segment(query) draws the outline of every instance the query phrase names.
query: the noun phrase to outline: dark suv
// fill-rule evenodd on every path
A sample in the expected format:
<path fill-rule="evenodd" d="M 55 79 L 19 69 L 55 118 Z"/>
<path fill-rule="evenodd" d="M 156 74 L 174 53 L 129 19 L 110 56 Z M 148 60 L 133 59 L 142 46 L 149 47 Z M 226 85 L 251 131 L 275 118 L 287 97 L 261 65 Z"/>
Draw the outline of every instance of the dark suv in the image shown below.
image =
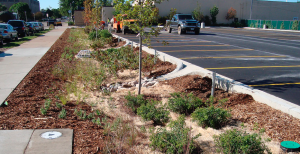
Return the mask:
<path fill-rule="evenodd" d="M 7 23 L 14 27 L 14 28 L 18 33 L 18 35 L 23 37 L 29 35 L 29 28 L 25 22 L 26 21 L 20 20 L 9 20 Z"/>

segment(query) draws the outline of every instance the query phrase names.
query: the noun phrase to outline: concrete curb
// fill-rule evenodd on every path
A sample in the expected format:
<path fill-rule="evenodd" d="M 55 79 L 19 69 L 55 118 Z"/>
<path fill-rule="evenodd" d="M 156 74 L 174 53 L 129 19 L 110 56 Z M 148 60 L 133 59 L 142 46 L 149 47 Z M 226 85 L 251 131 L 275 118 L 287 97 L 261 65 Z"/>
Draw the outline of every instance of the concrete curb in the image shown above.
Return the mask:
<path fill-rule="evenodd" d="M 275 109 L 276 109 L 300 119 L 300 107 L 297 105 L 275 96 L 257 89 L 255 89 L 244 84 L 236 81 L 223 75 L 217 74 L 216 79 L 216 87 L 232 93 L 242 93 L 250 95 L 255 99 L 253 100 L 266 104 Z M 187 75 L 195 75 L 206 76 L 212 78 L 213 72 L 185 61 L 158 51 L 149 48 L 143 45 L 143 50 L 151 54 L 155 54 L 156 51 L 159 54 L 158 57 L 163 61 L 168 61 L 174 64 L 175 63 L 177 64 L 177 68 L 172 72 L 168 74 L 158 77 L 159 80 L 167 80 Z M 126 39 L 117 35 L 113 35 L 116 37 L 119 37 L 128 42 L 130 41 Z M 139 44 L 134 42 L 133 45 L 138 46 Z"/>
<path fill-rule="evenodd" d="M 168 74 L 157 77 L 158 80 L 166 78 L 179 71 L 184 68 L 182 61 L 178 60 L 177 58 L 164 53 L 159 51 L 154 50 L 156 49 L 151 49 L 146 46 L 143 46 L 143 50 L 149 53 L 149 54 L 156 55 L 160 60 L 165 61 L 171 62 L 172 63 L 177 65 L 176 69 L 169 73 Z M 114 34 L 111 34 L 115 37 L 118 38 L 118 37 L 122 40 L 126 41 L 126 44 L 124 46 L 131 44 L 131 43 L 132 42 L 127 39 Z M 133 42 L 132 46 L 137 47 L 139 46 L 139 43 Z M 121 48 L 120 46 L 119 48 Z"/>

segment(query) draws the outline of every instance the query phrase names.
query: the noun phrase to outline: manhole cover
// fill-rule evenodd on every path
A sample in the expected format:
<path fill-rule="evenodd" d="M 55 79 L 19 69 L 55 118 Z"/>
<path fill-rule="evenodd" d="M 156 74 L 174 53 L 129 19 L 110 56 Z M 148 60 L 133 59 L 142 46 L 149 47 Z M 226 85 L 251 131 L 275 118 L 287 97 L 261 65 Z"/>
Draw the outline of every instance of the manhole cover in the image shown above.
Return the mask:
<path fill-rule="evenodd" d="M 91 51 L 87 50 L 82 50 L 75 56 L 78 58 L 91 58 Z"/>
<path fill-rule="evenodd" d="M 62 136 L 62 133 L 61 132 L 53 131 L 48 131 L 50 132 L 45 132 L 41 134 L 41 137 L 47 139 L 54 139 L 58 138 Z"/>

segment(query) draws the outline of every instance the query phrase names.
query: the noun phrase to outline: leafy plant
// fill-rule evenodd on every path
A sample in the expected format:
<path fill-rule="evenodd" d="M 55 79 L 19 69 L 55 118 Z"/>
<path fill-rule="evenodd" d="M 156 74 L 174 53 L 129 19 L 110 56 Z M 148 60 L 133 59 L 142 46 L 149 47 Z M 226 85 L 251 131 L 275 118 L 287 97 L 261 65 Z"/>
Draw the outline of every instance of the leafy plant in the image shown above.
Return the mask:
<path fill-rule="evenodd" d="M 74 22 L 70 21 L 68 22 L 68 26 L 74 25 Z"/>
<path fill-rule="evenodd" d="M 60 112 L 58 117 L 62 119 L 64 119 L 66 117 L 66 113 L 67 113 L 65 109 L 63 108 Z"/>
<path fill-rule="evenodd" d="M 193 17 L 197 20 L 200 21 L 204 18 L 203 13 L 201 11 L 201 7 L 199 3 L 197 1 L 197 6 L 192 12 Z"/>
<path fill-rule="evenodd" d="M 158 128 L 156 132 L 151 134 L 150 139 L 151 142 L 150 145 L 153 149 L 157 149 L 163 152 L 168 154 L 191 153 L 195 150 L 196 146 L 194 140 L 200 136 L 202 134 L 199 134 L 193 137 L 191 137 L 191 129 L 185 127 L 185 118 L 182 114 L 177 120 L 173 121 L 171 121 L 169 125 L 170 129 L 171 130 L 166 130 L 166 128 Z"/>
<path fill-rule="evenodd" d="M 143 95 L 140 95 L 134 96 L 130 94 L 132 93 L 128 92 L 128 95 L 125 96 L 125 98 L 127 101 L 127 103 L 125 105 L 132 109 L 133 112 L 136 113 L 137 113 L 137 108 L 138 108 L 142 105 L 148 104 L 147 103 L 147 99 L 146 101 L 143 97 Z"/>
<path fill-rule="evenodd" d="M 293 30 L 298 30 L 299 22 L 300 21 L 296 20 L 294 22 L 293 20 L 292 29 Z"/>
<path fill-rule="evenodd" d="M 226 20 L 234 19 L 236 16 L 237 11 L 233 8 L 231 6 L 226 15 Z"/>
<path fill-rule="evenodd" d="M 248 154 L 264 154 L 265 152 L 270 153 L 271 153 L 269 149 L 267 147 L 261 140 L 260 136 L 256 134 L 249 134 L 245 132 L 239 131 L 235 129 L 233 130 L 228 130 L 224 133 L 219 135 L 220 136 L 214 136 L 214 140 L 217 148 L 217 152 L 221 152 L 225 154 L 241 154 L 239 153 Z"/>
<path fill-rule="evenodd" d="M 155 107 L 156 102 L 151 102 L 153 103 L 148 103 L 145 105 L 140 106 L 137 110 L 137 114 L 141 116 L 144 120 L 153 120 L 154 124 L 162 124 L 168 122 L 169 118 L 169 111 L 165 110 L 164 107 Z"/>
<path fill-rule="evenodd" d="M 177 93 L 172 93 L 170 94 L 171 96 L 168 101 L 168 107 L 171 111 L 176 112 L 182 114 L 189 114 L 193 112 L 197 107 L 200 107 L 204 105 L 204 104 L 201 99 L 197 97 L 191 93 L 188 94 L 176 92 Z"/>
<path fill-rule="evenodd" d="M 56 103 L 56 107 L 59 109 L 61 109 L 63 105 L 57 102 Z"/>
<path fill-rule="evenodd" d="M 40 108 L 41 113 L 42 115 L 46 115 L 49 108 L 50 108 L 51 102 L 52 100 L 48 98 L 48 99 L 45 100 L 44 106 Z"/>
<path fill-rule="evenodd" d="M 285 29 L 284 22 L 282 22 L 280 28 L 281 29 Z"/>
<path fill-rule="evenodd" d="M 197 108 L 191 115 L 193 121 L 197 121 L 198 125 L 203 126 L 201 127 L 206 127 L 219 128 L 227 123 L 229 118 L 231 117 L 231 114 L 226 110 L 220 108 L 216 108 L 213 106 L 206 108 Z"/>
<path fill-rule="evenodd" d="M 216 17 L 219 12 L 219 11 L 218 7 L 214 6 L 214 7 L 210 9 L 210 13 L 212 20 L 211 18 L 213 25 L 215 25 L 217 20 L 216 21 Z"/>
<path fill-rule="evenodd" d="M 94 29 L 93 32 L 92 30 L 89 34 L 89 37 L 87 37 L 91 40 L 95 40 L 96 38 L 96 34 L 98 39 L 111 38 L 112 36 L 112 34 L 107 30 L 100 30 L 96 32 Z"/>

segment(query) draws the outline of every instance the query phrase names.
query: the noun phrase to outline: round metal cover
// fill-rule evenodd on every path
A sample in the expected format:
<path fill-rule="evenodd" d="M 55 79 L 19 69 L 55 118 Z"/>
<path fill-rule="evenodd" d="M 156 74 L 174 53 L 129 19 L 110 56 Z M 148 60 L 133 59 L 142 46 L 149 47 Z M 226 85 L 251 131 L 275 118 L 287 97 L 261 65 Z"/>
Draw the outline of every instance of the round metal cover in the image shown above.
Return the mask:
<path fill-rule="evenodd" d="M 50 132 L 45 132 L 41 134 L 41 137 L 47 139 L 54 139 L 58 138 L 62 136 L 62 133 L 61 132 L 53 131 L 48 131 Z"/>

